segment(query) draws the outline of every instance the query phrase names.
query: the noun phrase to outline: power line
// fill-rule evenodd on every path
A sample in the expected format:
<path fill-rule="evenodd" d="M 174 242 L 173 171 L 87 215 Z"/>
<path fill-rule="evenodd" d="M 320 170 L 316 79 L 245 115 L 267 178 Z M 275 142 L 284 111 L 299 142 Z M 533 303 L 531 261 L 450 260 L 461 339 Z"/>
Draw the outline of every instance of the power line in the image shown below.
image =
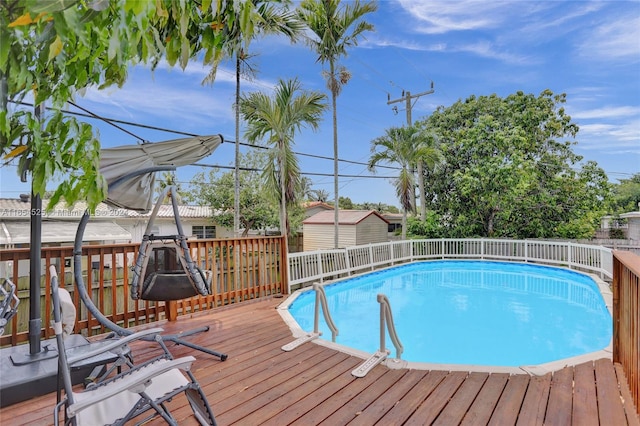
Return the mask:
<path fill-rule="evenodd" d="M 357 178 L 363 178 L 386 179 L 394 179 L 398 176 L 385 176 L 369 175 L 365 176 L 361 175 L 339 174 L 338 177 Z M 212 164 L 194 163 L 193 166 L 198 166 L 208 168 L 217 168 L 230 170 L 234 170 L 236 167 Z M 335 175 L 332 173 L 306 172 L 301 172 L 302 175 L 313 176 L 332 177 Z M 241 167 L 238 169 L 245 171 L 263 171 L 262 169 L 254 168 Z"/>
<path fill-rule="evenodd" d="M 165 132 L 184 136 L 197 137 L 202 135 L 176 130 L 155 126 L 136 123 L 128 121 L 99 116 L 85 109 L 89 113 L 83 113 L 72 111 L 64 110 L 64 112 L 72 115 L 96 119 L 107 122 L 122 124 L 130 126 Z M 294 154 L 308 157 L 333 161 L 333 157 L 324 156 L 304 153 L 294 151 Z M 252 148 L 261 149 L 269 149 L 271 148 L 260 145 L 256 145 L 243 142 L 239 142 L 240 145 Z M 368 163 L 359 162 L 350 160 L 338 159 L 341 162 L 368 166 Z M 395 170 L 399 170 L 402 169 L 398 167 L 381 165 L 377 167 Z M 25 106 L 34 107 L 32 103 L 11 101 L 11 102 Z M 141 140 L 146 142 L 144 139 L 116 126 L 119 129 Z M 235 140 L 224 137 L 224 141 L 231 143 L 235 143 Z M 46 107 L 47 110 L 57 110 L 54 108 Z"/>

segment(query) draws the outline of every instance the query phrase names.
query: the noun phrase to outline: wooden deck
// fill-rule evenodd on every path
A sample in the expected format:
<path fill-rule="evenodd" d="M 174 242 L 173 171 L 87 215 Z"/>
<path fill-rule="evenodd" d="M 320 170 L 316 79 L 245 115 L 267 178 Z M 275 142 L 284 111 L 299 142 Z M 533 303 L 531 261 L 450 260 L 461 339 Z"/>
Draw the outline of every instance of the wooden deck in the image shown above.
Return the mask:
<path fill-rule="evenodd" d="M 379 365 L 364 378 L 355 378 L 350 373 L 363 360 L 313 343 L 308 343 L 291 352 L 284 352 L 279 348 L 292 340 L 290 332 L 275 309 L 282 299 L 270 299 L 228 308 L 162 325 L 168 333 L 207 324 L 211 326 L 210 331 L 191 338 L 194 342 L 229 354 L 229 359 L 223 362 L 183 346 L 174 346 L 171 351 L 177 356 L 196 355 L 193 371 L 207 394 L 219 425 L 375 425 L 482 425 L 489 424 L 512 425 L 640 425 L 621 369 L 608 360 L 600 360 L 562 369 L 552 374 L 540 376 L 435 371 L 393 370 Z M 55 394 L 49 394 L 0 410 L 0 424 L 15 425 L 51 425 Z M 170 403 L 173 412 L 185 426 L 197 424 L 184 397 L 180 396 Z M 133 348 L 137 361 L 149 356 L 149 343 L 141 343 Z M 158 420 L 151 424 L 164 424 Z"/>

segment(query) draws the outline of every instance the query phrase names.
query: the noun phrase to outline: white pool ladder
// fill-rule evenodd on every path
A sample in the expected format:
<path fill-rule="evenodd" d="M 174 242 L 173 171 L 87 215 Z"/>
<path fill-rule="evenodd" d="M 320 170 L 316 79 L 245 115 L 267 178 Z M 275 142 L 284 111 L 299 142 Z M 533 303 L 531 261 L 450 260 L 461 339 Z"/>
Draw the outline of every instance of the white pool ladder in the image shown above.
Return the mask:
<path fill-rule="evenodd" d="M 384 361 L 388 356 L 390 352 L 385 346 L 385 333 L 388 328 L 389 335 L 396 349 L 396 362 L 400 361 L 403 350 L 403 347 L 397 335 L 394 323 L 389 300 L 384 294 L 377 294 L 377 300 L 380 305 L 380 349 L 354 370 L 352 371 L 352 375 L 356 377 L 363 377 L 377 365 Z"/>
<path fill-rule="evenodd" d="M 332 342 L 335 342 L 338 330 L 330 314 L 324 288 L 320 283 L 314 283 L 313 288 L 316 294 L 315 302 L 314 321 L 314 332 L 308 333 L 281 347 L 282 351 L 290 351 L 307 342 L 317 338 L 322 334 L 319 330 L 319 309 L 321 303 L 325 321 L 332 332 Z"/>

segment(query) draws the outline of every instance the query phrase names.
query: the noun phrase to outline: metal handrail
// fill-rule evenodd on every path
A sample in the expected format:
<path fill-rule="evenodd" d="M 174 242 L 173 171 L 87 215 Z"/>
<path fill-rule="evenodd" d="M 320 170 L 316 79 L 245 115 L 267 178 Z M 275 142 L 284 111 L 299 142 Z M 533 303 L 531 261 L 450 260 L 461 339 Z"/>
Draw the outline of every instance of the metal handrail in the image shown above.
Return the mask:
<path fill-rule="evenodd" d="M 396 351 L 396 358 L 400 360 L 403 350 L 403 346 L 399 339 L 396 331 L 390 304 L 389 300 L 385 294 L 377 294 L 377 300 L 380 305 L 380 352 L 386 352 L 385 343 L 385 321 L 386 323 L 386 328 L 395 347 Z"/>
<path fill-rule="evenodd" d="M 390 352 L 386 349 L 385 338 L 385 334 L 387 330 L 394 345 L 396 350 L 396 355 L 395 364 L 387 364 L 391 368 L 400 368 L 404 363 L 400 360 L 403 351 L 403 347 L 398 337 L 395 327 L 389 300 L 385 295 L 381 293 L 377 295 L 377 300 L 380 305 L 380 347 L 378 351 L 373 354 L 361 364 L 356 369 L 352 371 L 352 375 L 356 377 L 363 377 L 377 365 L 386 360 Z"/>
<path fill-rule="evenodd" d="M 319 304 L 323 305 L 322 306 L 325 321 L 332 333 L 332 342 L 335 342 L 336 338 L 338 334 L 338 329 L 333 320 L 329 311 L 326 297 L 326 293 L 323 286 L 317 283 L 312 286 L 316 293 L 315 307 L 314 318 L 314 333 L 321 334 L 319 330 Z"/>
<path fill-rule="evenodd" d="M 322 307 L 325 321 L 332 333 L 332 342 L 335 342 L 338 334 L 338 329 L 333 320 L 330 314 L 324 288 L 320 283 L 314 283 L 313 286 L 316 295 L 315 299 L 314 314 L 314 330 L 281 347 L 282 350 L 287 351 L 291 351 L 305 343 L 319 337 L 322 333 L 319 329 L 319 311 L 321 305 Z"/>

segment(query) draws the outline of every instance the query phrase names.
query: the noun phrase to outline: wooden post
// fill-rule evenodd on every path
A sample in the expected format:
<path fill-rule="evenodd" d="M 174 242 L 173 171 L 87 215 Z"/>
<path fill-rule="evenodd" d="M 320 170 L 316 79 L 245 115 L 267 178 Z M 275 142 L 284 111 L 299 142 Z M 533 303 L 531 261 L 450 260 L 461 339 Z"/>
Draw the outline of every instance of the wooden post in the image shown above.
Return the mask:
<path fill-rule="evenodd" d="M 164 302 L 167 303 L 167 317 L 169 321 L 176 321 L 178 316 L 177 301 L 173 300 L 173 301 Z"/>

